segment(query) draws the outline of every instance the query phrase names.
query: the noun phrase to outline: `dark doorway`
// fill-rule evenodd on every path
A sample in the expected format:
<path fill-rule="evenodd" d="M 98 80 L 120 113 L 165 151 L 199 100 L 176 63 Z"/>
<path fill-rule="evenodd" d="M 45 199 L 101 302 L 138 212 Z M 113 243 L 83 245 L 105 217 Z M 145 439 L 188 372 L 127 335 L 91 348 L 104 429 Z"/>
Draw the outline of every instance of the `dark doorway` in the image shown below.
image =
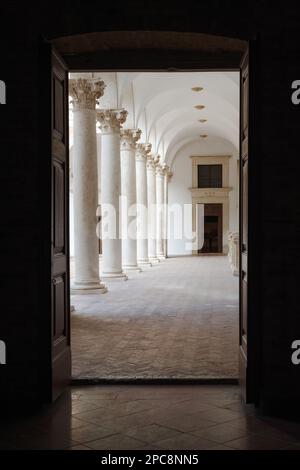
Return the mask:
<path fill-rule="evenodd" d="M 202 249 L 199 250 L 199 253 L 222 253 L 222 239 L 223 235 L 222 226 L 222 204 L 204 204 L 204 243 Z"/>

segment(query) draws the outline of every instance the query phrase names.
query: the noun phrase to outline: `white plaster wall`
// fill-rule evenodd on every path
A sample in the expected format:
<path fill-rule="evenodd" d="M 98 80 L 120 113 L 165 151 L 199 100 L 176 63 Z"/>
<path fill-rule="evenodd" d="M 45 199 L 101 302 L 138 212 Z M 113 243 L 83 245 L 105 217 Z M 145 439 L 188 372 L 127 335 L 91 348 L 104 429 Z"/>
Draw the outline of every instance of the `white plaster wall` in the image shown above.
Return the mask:
<path fill-rule="evenodd" d="M 192 162 L 190 156 L 227 155 L 233 155 L 229 160 L 229 186 L 233 188 L 229 195 L 229 231 L 238 231 L 238 172 L 237 168 L 238 155 L 238 151 L 229 141 L 215 137 L 210 137 L 206 140 L 198 140 L 186 144 L 176 152 L 172 160 L 171 169 L 173 173 L 168 189 L 169 214 L 168 239 L 168 256 L 177 256 L 188 255 L 192 253 L 191 241 L 192 237 L 192 220 L 191 209 L 187 210 L 189 205 L 191 208 L 192 200 L 191 193 L 189 189 L 192 185 Z M 176 223 L 171 215 L 172 209 L 176 204 L 185 209 L 186 216 L 183 221 L 182 231 L 184 235 L 179 240 L 177 235 L 180 231 L 180 221 L 177 217 Z"/>

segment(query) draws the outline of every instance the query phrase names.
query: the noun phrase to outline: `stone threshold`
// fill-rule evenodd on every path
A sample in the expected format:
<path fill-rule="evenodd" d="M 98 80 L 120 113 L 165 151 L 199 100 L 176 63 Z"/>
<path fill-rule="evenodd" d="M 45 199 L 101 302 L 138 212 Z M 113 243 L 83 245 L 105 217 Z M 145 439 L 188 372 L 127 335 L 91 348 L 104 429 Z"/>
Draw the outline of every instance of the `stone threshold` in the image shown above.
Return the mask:
<path fill-rule="evenodd" d="M 197 378 L 187 377 L 155 377 L 151 378 L 131 377 L 133 378 L 127 377 L 92 378 L 77 377 L 79 378 L 72 378 L 71 385 L 75 386 L 80 385 L 125 385 L 136 384 L 147 385 L 151 384 L 156 385 L 182 385 L 192 384 L 203 385 L 238 385 L 239 382 L 237 378 L 207 377 L 209 378 L 201 377 Z"/>

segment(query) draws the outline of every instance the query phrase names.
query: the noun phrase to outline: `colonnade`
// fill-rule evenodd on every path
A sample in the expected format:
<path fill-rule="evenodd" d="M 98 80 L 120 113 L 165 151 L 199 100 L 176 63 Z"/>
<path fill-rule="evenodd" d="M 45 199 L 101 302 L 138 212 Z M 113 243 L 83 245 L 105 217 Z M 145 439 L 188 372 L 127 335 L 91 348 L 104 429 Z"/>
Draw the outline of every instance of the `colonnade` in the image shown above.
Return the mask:
<path fill-rule="evenodd" d="M 166 258 L 167 209 L 168 179 L 169 169 L 160 156 L 152 153 L 151 143 L 138 143 L 141 136 L 141 130 L 123 128 L 128 114 L 125 109 L 98 109 L 96 105 L 104 92 L 105 84 L 100 79 L 70 79 L 70 94 L 72 99 L 74 118 L 74 161 L 73 165 L 75 278 L 72 288 L 72 293 L 104 293 L 108 291 L 99 278 L 99 243 L 96 232 L 97 220 L 97 206 L 101 204 L 102 224 L 102 239 L 101 280 L 117 278 L 127 280 L 127 272 L 136 271 L 141 272 L 143 268 Z M 101 168 L 97 170 L 97 145 L 96 122 L 101 134 Z M 99 184 L 101 189 L 101 200 L 97 200 Z"/>

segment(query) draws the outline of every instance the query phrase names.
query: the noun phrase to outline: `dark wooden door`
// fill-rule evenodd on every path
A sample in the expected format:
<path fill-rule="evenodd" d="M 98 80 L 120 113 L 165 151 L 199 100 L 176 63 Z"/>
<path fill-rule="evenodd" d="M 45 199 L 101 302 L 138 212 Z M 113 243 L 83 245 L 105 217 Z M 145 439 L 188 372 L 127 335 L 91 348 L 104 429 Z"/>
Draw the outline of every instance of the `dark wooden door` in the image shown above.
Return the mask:
<path fill-rule="evenodd" d="M 52 402 L 67 388 L 71 377 L 70 324 L 69 260 L 69 154 L 68 131 L 68 75 L 67 68 L 63 61 L 50 45 L 44 45 L 43 53 L 44 57 L 46 79 L 44 83 L 44 94 L 45 100 L 43 104 L 45 111 L 44 137 L 42 150 L 46 174 L 43 184 L 49 183 L 49 198 L 46 205 L 51 209 L 51 219 L 47 225 L 51 238 L 47 238 L 49 245 L 49 257 L 51 269 L 49 276 L 47 274 L 45 287 L 49 294 L 45 316 L 43 320 L 44 329 L 43 346 L 45 353 L 42 364 L 44 381 L 44 394 L 43 401 Z M 47 118 L 46 112 L 51 113 L 51 120 Z"/>
<path fill-rule="evenodd" d="M 240 112 L 240 261 L 240 340 L 239 363 L 239 377 L 242 395 L 245 401 L 249 403 L 253 401 L 253 374 L 254 364 L 252 364 L 254 340 L 251 327 L 249 328 L 250 321 L 249 314 L 249 296 L 248 292 L 249 288 L 248 278 L 249 272 L 248 265 L 249 250 L 248 239 L 249 224 L 248 220 L 249 206 L 248 189 L 249 167 L 249 142 L 250 138 L 249 129 L 249 81 L 250 77 L 249 68 L 249 51 L 247 51 L 242 60 L 241 65 L 241 97 L 240 101 L 241 105 Z"/>

